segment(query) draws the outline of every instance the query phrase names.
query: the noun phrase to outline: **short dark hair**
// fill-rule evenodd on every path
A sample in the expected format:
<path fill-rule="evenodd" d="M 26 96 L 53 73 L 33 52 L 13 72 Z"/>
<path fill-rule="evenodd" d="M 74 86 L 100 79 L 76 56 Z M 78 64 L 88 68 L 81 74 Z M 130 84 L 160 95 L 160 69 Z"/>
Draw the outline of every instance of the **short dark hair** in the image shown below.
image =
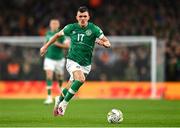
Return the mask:
<path fill-rule="evenodd" d="M 78 10 L 79 12 L 83 13 L 84 12 L 88 12 L 89 14 L 89 11 L 87 7 L 85 6 L 80 6 Z"/>

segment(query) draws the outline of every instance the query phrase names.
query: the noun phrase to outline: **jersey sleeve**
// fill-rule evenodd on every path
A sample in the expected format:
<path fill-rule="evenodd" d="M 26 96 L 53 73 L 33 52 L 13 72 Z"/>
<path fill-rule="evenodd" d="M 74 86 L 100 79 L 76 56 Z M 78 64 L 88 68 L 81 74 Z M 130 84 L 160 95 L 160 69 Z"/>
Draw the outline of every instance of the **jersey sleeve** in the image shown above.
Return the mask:
<path fill-rule="evenodd" d="M 104 36 L 103 31 L 97 26 L 95 26 L 95 32 L 96 36 L 95 34 L 96 38 L 102 39 Z"/>
<path fill-rule="evenodd" d="M 65 36 L 61 36 L 63 37 L 58 38 L 57 42 L 58 40 L 58 44 L 59 43 L 63 44 L 65 40 Z"/>
<path fill-rule="evenodd" d="M 73 28 L 73 25 L 71 24 L 67 25 L 63 28 L 64 35 L 69 36 L 70 36 L 70 34 Z"/>

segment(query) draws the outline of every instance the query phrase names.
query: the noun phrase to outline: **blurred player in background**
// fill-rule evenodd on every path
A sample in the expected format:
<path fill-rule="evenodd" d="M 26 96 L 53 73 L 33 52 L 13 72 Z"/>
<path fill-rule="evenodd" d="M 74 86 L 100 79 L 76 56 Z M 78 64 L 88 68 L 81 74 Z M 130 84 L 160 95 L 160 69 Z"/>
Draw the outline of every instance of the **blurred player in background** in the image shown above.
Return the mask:
<path fill-rule="evenodd" d="M 99 27 L 94 24 L 90 22 L 88 22 L 90 18 L 89 12 L 87 8 L 83 6 L 78 9 L 76 17 L 78 23 L 69 24 L 62 29 L 62 30 L 57 33 L 40 49 L 40 53 L 41 55 L 45 54 L 45 53 L 48 48 L 57 38 L 65 36 L 69 36 L 71 39 L 71 45 L 68 53 L 67 58 L 66 68 L 70 75 L 70 78 L 71 84 L 69 89 L 65 88 L 63 90 L 61 96 L 57 96 L 55 99 L 54 116 L 63 115 L 64 115 L 67 106 L 69 102 L 85 81 L 86 77 L 89 73 L 91 69 L 91 65 L 93 49 L 94 49 L 95 42 L 104 47 L 109 48 L 111 45 L 108 39 L 104 36 L 103 32 Z"/>
<path fill-rule="evenodd" d="M 55 76 L 59 84 L 60 89 L 61 87 L 63 82 L 64 74 L 64 68 L 65 62 L 63 48 L 68 48 L 69 46 L 69 40 L 65 39 L 65 36 L 60 36 L 62 37 L 57 38 L 54 44 L 49 47 L 48 47 L 46 55 L 45 53 L 44 65 L 44 69 L 46 73 L 46 77 L 47 93 L 48 94 L 47 98 L 44 102 L 45 104 L 49 104 L 53 102 L 51 94 L 52 85 L 53 81 L 53 76 L 55 72 Z M 45 38 L 46 38 L 46 42 L 44 43 L 47 43 L 50 39 L 55 34 L 59 31 L 60 23 L 58 19 L 51 19 L 50 22 L 49 27 L 50 25 L 50 29 L 51 30 L 47 31 Z"/>

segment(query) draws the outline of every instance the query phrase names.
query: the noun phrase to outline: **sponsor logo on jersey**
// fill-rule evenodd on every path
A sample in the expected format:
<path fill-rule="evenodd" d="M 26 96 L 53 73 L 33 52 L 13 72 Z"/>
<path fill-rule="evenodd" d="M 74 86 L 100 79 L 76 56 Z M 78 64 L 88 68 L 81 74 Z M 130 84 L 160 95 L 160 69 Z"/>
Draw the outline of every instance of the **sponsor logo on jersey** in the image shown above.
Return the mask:
<path fill-rule="evenodd" d="M 87 36 L 89 36 L 93 33 L 92 32 L 89 28 L 88 30 L 85 31 L 87 32 L 85 32 Z"/>
<path fill-rule="evenodd" d="M 72 30 L 72 34 L 75 34 L 77 32 L 73 31 Z"/>

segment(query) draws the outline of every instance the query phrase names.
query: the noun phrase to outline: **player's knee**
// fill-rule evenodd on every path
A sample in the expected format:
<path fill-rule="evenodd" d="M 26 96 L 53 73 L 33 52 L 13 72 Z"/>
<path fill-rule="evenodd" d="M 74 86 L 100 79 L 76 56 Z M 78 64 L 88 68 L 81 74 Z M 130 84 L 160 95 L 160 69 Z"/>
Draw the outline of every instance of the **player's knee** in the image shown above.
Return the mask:
<path fill-rule="evenodd" d="M 50 80 L 54 79 L 53 78 L 53 77 L 49 75 L 49 77 L 47 74 L 47 79 Z"/>
<path fill-rule="evenodd" d="M 86 82 L 85 81 L 85 77 L 82 77 L 78 80 L 82 83 Z"/>
<path fill-rule="evenodd" d="M 47 79 L 50 79 L 50 81 L 53 77 L 53 72 L 48 70 L 47 69 L 46 74 Z"/>
<path fill-rule="evenodd" d="M 74 75 L 74 80 L 77 80 L 83 83 L 85 82 L 85 77 L 83 73 L 79 72 L 75 72 Z"/>
<path fill-rule="evenodd" d="M 84 76 L 80 76 L 75 79 L 76 80 L 77 80 L 81 82 L 82 83 L 86 82 L 85 81 L 85 77 Z"/>

